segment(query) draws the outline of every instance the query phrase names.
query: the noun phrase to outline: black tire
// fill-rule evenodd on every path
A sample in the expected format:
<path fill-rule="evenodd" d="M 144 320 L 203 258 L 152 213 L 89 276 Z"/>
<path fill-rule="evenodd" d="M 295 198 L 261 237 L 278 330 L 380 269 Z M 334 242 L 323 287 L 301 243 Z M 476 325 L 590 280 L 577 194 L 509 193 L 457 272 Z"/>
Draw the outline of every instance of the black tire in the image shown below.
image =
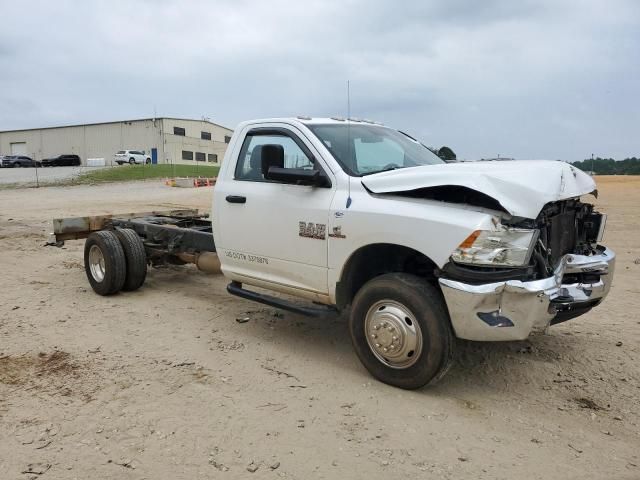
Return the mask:
<path fill-rule="evenodd" d="M 390 385 L 405 389 L 416 389 L 437 381 L 447 372 L 453 358 L 454 340 L 449 317 L 441 292 L 435 287 L 420 277 L 403 273 L 391 273 L 376 277 L 368 282 L 357 292 L 352 305 L 349 321 L 349 327 L 352 343 L 358 357 L 367 370 L 377 379 Z M 394 359 L 383 359 L 384 352 L 374 353 L 374 346 L 370 346 L 367 336 L 373 337 L 376 332 L 386 335 L 384 344 L 378 344 L 376 340 L 370 340 L 378 347 L 391 344 L 404 354 Z M 413 338 L 419 339 L 418 349 L 406 351 L 407 340 L 408 336 L 404 334 L 392 337 L 394 341 L 389 338 L 390 333 L 386 331 L 390 326 L 393 330 L 406 328 L 414 332 Z M 367 321 L 367 314 L 371 318 L 390 318 L 388 327 L 367 332 L 365 328 L 379 328 L 378 320 Z M 404 308 L 417 323 L 418 329 L 408 316 L 391 316 L 391 312 L 402 312 Z M 392 309 L 382 313 L 387 304 Z M 388 322 L 380 320 L 385 326 Z M 405 367 L 401 362 L 408 362 Z"/>
<path fill-rule="evenodd" d="M 125 254 L 116 234 L 112 231 L 98 231 L 90 234 L 85 243 L 84 255 L 85 271 L 90 284 L 93 290 L 100 295 L 111 295 L 121 290 L 124 284 L 126 276 L 126 265 Z M 102 254 L 102 264 L 100 265 L 92 255 L 92 249 L 97 248 L 100 253 L 95 255 L 98 257 Z M 92 265 L 99 265 L 92 268 Z"/>
<path fill-rule="evenodd" d="M 132 165 L 136 164 L 135 163 L 135 159 L 134 158 L 130 158 L 129 160 L 129 164 Z"/>
<path fill-rule="evenodd" d="M 147 164 L 151 164 L 151 159 L 149 158 L 146 159 L 146 164 L 149 165 Z"/>
<path fill-rule="evenodd" d="M 142 286 L 146 278 L 147 270 L 147 260 L 145 248 L 143 242 L 134 230 L 130 229 L 117 229 L 116 233 L 125 254 L 126 266 L 126 278 L 122 290 L 127 291 L 132 291 L 136 290 Z"/>

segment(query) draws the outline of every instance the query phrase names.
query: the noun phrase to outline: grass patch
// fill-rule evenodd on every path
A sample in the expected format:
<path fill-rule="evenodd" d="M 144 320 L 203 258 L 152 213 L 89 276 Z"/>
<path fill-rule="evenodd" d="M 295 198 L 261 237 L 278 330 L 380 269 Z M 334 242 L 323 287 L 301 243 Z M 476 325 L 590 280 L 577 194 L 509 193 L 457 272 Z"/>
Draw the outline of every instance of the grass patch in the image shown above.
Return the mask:
<path fill-rule="evenodd" d="M 173 177 L 216 177 L 220 167 L 216 166 L 196 165 L 176 165 L 165 164 L 161 165 L 126 165 L 90 171 L 82 174 L 70 180 L 61 182 L 63 184 L 87 184 L 136 181 L 151 179 Z"/>

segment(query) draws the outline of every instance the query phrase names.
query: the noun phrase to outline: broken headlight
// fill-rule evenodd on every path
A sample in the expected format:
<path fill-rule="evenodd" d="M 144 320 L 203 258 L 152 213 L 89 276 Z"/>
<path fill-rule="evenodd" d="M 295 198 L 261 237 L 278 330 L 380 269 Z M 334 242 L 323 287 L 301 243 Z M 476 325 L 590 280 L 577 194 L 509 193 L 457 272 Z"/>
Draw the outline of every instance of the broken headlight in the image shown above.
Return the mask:
<path fill-rule="evenodd" d="M 516 267 L 528 265 L 535 244 L 539 234 L 539 230 L 508 228 L 500 225 L 498 230 L 476 230 L 461 243 L 451 256 L 452 260 L 458 263 L 489 266 L 505 266 Z"/>

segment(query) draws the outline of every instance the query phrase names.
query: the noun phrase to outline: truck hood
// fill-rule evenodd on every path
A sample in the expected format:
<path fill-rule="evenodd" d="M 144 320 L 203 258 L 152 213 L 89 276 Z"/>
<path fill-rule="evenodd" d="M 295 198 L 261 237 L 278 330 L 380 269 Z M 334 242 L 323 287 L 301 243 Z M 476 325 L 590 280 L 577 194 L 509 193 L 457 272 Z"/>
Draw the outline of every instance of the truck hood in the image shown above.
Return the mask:
<path fill-rule="evenodd" d="M 377 194 L 387 194 L 405 192 L 423 192 L 428 195 L 429 190 L 442 189 L 441 187 L 463 187 L 452 192 L 476 191 L 496 201 L 507 212 L 515 216 L 535 219 L 546 203 L 591 194 L 597 195 L 595 183 L 590 176 L 565 162 L 542 160 L 524 160 L 522 161 L 485 161 L 441 164 L 404 168 L 362 177 L 362 183 L 370 191 Z"/>

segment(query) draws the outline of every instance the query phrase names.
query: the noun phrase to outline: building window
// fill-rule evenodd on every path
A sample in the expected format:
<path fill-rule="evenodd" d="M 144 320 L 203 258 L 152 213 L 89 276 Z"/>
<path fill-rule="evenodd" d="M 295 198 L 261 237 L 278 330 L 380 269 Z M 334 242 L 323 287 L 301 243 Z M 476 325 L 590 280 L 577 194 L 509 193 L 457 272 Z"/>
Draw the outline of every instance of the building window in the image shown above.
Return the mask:
<path fill-rule="evenodd" d="M 196 152 L 195 157 L 196 161 L 202 162 L 206 161 L 206 157 L 205 153 L 200 152 Z"/>
<path fill-rule="evenodd" d="M 211 134 L 211 132 L 201 131 L 201 139 L 206 140 L 210 140 L 212 139 Z"/>
<path fill-rule="evenodd" d="M 226 144 L 230 143 L 231 137 L 232 136 L 226 136 L 225 135 L 224 140 Z"/>
<path fill-rule="evenodd" d="M 216 163 L 218 162 L 218 158 L 217 154 L 208 154 L 208 162 Z"/>
<path fill-rule="evenodd" d="M 173 131 L 174 135 L 185 136 L 186 134 L 185 129 L 181 127 L 173 127 Z"/>
<path fill-rule="evenodd" d="M 185 160 L 193 160 L 193 152 L 189 151 L 182 151 L 182 159 Z"/>

